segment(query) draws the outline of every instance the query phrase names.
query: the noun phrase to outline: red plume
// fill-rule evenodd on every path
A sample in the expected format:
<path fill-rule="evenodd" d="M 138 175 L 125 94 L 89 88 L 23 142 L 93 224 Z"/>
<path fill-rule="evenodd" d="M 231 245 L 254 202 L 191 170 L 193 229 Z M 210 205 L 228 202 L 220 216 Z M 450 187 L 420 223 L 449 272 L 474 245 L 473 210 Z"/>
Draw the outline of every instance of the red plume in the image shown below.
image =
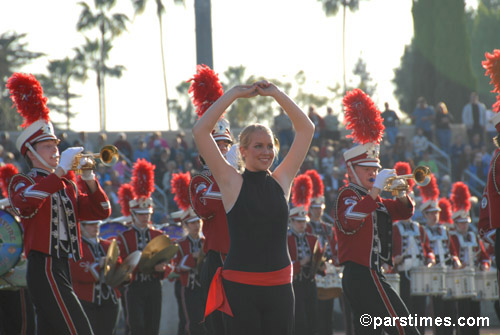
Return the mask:
<path fill-rule="evenodd" d="M 412 173 L 411 167 L 409 163 L 407 162 L 401 162 L 401 161 L 395 163 L 394 168 L 396 171 L 396 173 L 399 177 L 399 175 L 408 175 Z M 412 190 L 415 184 L 415 181 L 412 179 L 407 179 L 407 182 L 409 186 L 409 189 Z"/>
<path fill-rule="evenodd" d="M 305 171 L 305 174 L 311 178 L 313 188 L 312 195 L 313 199 L 314 198 L 325 195 L 324 194 L 324 185 L 320 175 L 319 174 L 316 170 L 312 169 Z"/>
<path fill-rule="evenodd" d="M 453 223 L 452 218 L 452 209 L 451 211 L 452 206 L 450 202 L 447 198 L 440 198 L 438 204 L 439 208 L 441 209 L 439 222 L 442 223 Z"/>
<path fill-rule="evenodd" d="M 68 171 L 63 177 L 76 183 L 77 181 L 76 175 L 75 174 L 73 170 L 68 170 Z"/>
<path fill-rule="evenodd" d="M 300 206 L 304 206 L 306 210 L 308 210 L 313 192 L 313 184 L 311 178 L 307 175 L 303 174 L 294 178 L 292 190 L 292 204 L 296 207 Z"/>
<path fill-rule="evenodd" d="M 134 192 L 134 188 L 129 184 L 122 184 L 119 189 L 117 193 L 123 216 L 127 216 L 131 215 L 129 202 L 135 198 L 136 196 Z"/>
<path fill-rule="evenodd" d="M 452 203 L 452 208 L 454 212 L 459 210 L 463 210 L 467 212 L 470 210 L 471 206 L 470 197 L 471 197 L 470 192 L 468 187 L 465 183 L 461 182 L 455 182 L 452 186 L 451 194 L 450 199 Z"/>
<path fill-rule="evenodd" d="M 189 171 L 185 173 L 176 173 L 172 174 L 171 185 L 171 190 L 172 194 L 175 194 L 174 201 L 178 204 L 179 209 L 184 210 L 188 209 L 190 207 L 189 186 L 191 180 L 191 176 Z"/>
<path fill-rule="evenodd" d="M 192 82 L 188 92 L 192 94 L 192 100 L 196 110 L 198 117 L 201 117 L 204 113 L 217 99 L 223 95 L 223 88 L 218 76 L 211 68 L 203 64 L 197 66 L 197 73 L 188 81 Z"/>
<path fill-rule="evenodd" d="M 485 54 L 486 60 L 482 61 L 482 65 L 484 69 L 486 69 L 485 75 L 491 78 L 490 84 L 494 85 L 492 92 L 500 94 L 500 49 L 495 49 L 492 54 L 486 52 Z"/>
<path fill-rule="evenodd" d="M 88 186 L 87 186 L 85 181 L 82 179 L 80 175 L 79 174 L 76 178 L 76 182 L 77 186 L 78 189 L 83 192 L 83 191 L 88 189 Z"/>
<path fill-rule="evenodd" d="M 425 186 L 418 186 L 424 202 L 428 200 L 437 200 L 439 196 L 439 190 L 435 176 L 431 173 L 430 177 L 431 177 L 429 184 Z"/>
<path fill-rule="evenodd" d="M 49 122 L 49 108 L 46 106 L 47 98 L 43 96 L 43 90 L 37 79 L 32 74 L 14 73 L 8 80 L 6 86 L 10 92 L 10 96 L 14 104 L 17 108 L 18 113 L 24 118 L 24 123 L 20 126 L 24 128 L 41 119 Z"/>
<path fill-rule="evenodd" d="M 359 142 L 361 144 L 365 144 L 371 142 L 380 143 L 385 128 L 383 124 L 383 120 L 380 112 L 369 96 L 359 89 L 354 89 L 353 91 L 347 92 L 343 99 L 344 109 L 345 110 L 344 123 L 346 125 L 346 129 L 352 130 L 352 134 L 347 136 L 353 138 L 355 142 Z"/>
<path fill-rule="evenodd" d="M 0 187 L 4 198 L 8 198 L 8 188 L 11 178 L 15 175 L 19 173 L 18 168 L 14 165 L 10 163 L 0 167 Z"/>
<path fill-rule="evenodd" d="M 138 159 L 134 165 L 131 180 L 131 184 L 134 189 L 135 195 L 140 198 L 149 198 L 155 189 L 154 173 L 155 165 L 151 164 L 151 163 L 144 159 Z"/>

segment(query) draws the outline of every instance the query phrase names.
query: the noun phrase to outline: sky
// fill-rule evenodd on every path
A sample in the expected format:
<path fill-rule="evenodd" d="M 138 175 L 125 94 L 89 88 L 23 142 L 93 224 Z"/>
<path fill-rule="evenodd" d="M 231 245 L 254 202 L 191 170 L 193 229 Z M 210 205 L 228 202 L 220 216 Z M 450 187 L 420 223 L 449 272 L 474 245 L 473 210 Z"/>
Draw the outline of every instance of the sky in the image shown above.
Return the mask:
<path fill-rule="evenodd" d="M 212 0 L 212 29 L 214 70 L 222 75 L 229 66 L 246 66 L 246 74 L 292 82 L 296 73 L 303 69 L 307 80 L 305 91 L 327 96 L 328 88 L 342 83 L 342 12 L 333 17 L 326 17 L 319 0 Z M 168 130 L 159 41 L 159 30 L 155 1 L 147 1 L 145 13 L 135 17 L 130 0 L 119 0 L 112 12 L 126 13 L 130 20 L 128 30 L 114 40 L 109 65 L 124 65 L 126 70 L 120 79 L 108 78 L 106 82 L 107 131 L 129 131 Z M 410 44 L 413 33 L 413 25 L 411 11 L 412 0 L 361 0 L 359 11 L 346 13 L 346 56 L 347 82 L 356 79 L 350 74 L 360 56 L 366 63 L 367 69 L 378 89 L 372 97 L 381 110 L 385 101 L 398 112 L 398 105 L 393 93 L 394 69 L 398 67 L 406 45 Z M 0 2 L 0 33 L 8 31 L 28 34 L 24 40 L 29 51 L 43 52 L 47 55 L 19 70 L 28 73 L 47 73 L 48 61 L 73 56 L 73 49 L 84 43 L 84 35 L 76 31 L 76 25 L 81 9 L 77 1 L 59 0 L 16 0 Z M 169 98 L 178 98 L 175 87 L 193 76 L 196 70 L 196 57 L 194 11 L 194 0 L 185 0 L 185 6 L 174 4 L 173 0 L 163 0 L 167 10 L 163 18 L 167 79 Z M 73 101 L 73 112 L 79 113 L 70 125 L 74 131 L 99 131 L 98 94 L 94 76 L 91 72 L 85 84 L 73 83 L 73 92 L 82 95 Z M 50 118 L 55 121 L 65 120 L 53 111 Z M 341 113 L 339 102 L 334 104 L 335 111 Z M 171 122 L 175 130 L 175 116 L 171 115 Z M 318 110 L 320 114 L 325 114 L 326 107 Z"/>

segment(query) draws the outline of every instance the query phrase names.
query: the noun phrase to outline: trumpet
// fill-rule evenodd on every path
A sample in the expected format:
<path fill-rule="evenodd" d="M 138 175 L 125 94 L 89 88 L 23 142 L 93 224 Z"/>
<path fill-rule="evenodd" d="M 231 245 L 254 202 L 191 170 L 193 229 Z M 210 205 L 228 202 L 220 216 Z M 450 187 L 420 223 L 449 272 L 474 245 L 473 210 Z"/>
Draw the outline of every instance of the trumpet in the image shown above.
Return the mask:
<path fill-rule="evenodd" d="M 113 166 L 118 162 L 119 158 L 119 152 L 117 148 L 113 145 L 107 145 L 102 147 L 99 153 L 82 154 L 78 154 L 74 157 L 71 170 L 72 170 L 77 174 L 81 174 L 85 170 L 94 170 L 96 165 L 95 159 L 99 159 L 103 165 L 108 166 Z M 81 166 L 79 161 L 83 158 L 91 158 L 92 163 Z"/>
<path fill-rule="evenodd" d="M 428 185 L 431 179 L 431 172 L 429 167 L 425 166 L 417 166 L 412 174 L 405 175 L 401 175 L 393 177 L 388 178 L 384 186 L 384 191 L 390 191 L 393 195 L 397 195 L 400 191 L 405 191 L 408 189 L 408 185 L 406 181 L 408 179 L 414 179 L 416 184 L 419 186 L 424 186 Z M 405 182 L 400 184 L 393 187 L 392 183 L 393 184 L 395 180 L 401 180 Z"/>

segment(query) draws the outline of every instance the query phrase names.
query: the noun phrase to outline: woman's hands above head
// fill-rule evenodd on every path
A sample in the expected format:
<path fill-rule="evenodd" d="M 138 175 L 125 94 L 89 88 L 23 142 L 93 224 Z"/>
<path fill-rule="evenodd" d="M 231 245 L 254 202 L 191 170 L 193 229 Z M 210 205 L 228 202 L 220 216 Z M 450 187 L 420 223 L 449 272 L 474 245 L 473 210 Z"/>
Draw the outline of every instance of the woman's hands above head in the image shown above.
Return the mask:
<path fill-rule="evenodd" d="M 267 81 L 268 80 L 262 80 L 255 83 L 258 94 L 262 96 L 274 96 L 277 92 L 278 94 L 279 90 L 276 85 Z"/>
<path fill-rule="evenodd" d="M 230 91 L 234 92 L 236 98 L 250 98 L 258 95 L 260 93 L 258 93 L 256 88 L 256 84 L 251 84 L 253 85 L 238 85 L 233 87 Z"/>

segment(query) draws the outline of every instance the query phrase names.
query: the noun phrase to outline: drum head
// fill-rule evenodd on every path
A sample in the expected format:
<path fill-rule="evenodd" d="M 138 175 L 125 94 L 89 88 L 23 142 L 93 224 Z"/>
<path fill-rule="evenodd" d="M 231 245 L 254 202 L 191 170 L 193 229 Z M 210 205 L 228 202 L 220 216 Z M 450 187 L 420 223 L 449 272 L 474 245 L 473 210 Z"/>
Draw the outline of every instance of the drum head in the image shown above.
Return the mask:
<path fill-rule="evenodd" d="M 167 235 L 168 235 L 170 239 L 174 242 L 175 242 L 180 239 L 185 235 L 185 232 L 182 226 L 173 224 L 166 224 L 159 228 L 162 231 Z"/>
<path fill-rule="evenodd" d="M 18 263 L 23 250 L 23 232 L 21 226 L 13 216 L 6 211 L 0 210 L 0 276 L 4 275 Z"/>
<path fill-rule="evenodd" d="M 101 238 L 108 240 L 112 238 L 117 237 L 119 232 L 120 233 L 125 231 L 129 228 L 128 227 L 121 223 L 117 222 L 109 222 L 103 224 L 99 226 L 100 230 L 99 234 Z"/>

